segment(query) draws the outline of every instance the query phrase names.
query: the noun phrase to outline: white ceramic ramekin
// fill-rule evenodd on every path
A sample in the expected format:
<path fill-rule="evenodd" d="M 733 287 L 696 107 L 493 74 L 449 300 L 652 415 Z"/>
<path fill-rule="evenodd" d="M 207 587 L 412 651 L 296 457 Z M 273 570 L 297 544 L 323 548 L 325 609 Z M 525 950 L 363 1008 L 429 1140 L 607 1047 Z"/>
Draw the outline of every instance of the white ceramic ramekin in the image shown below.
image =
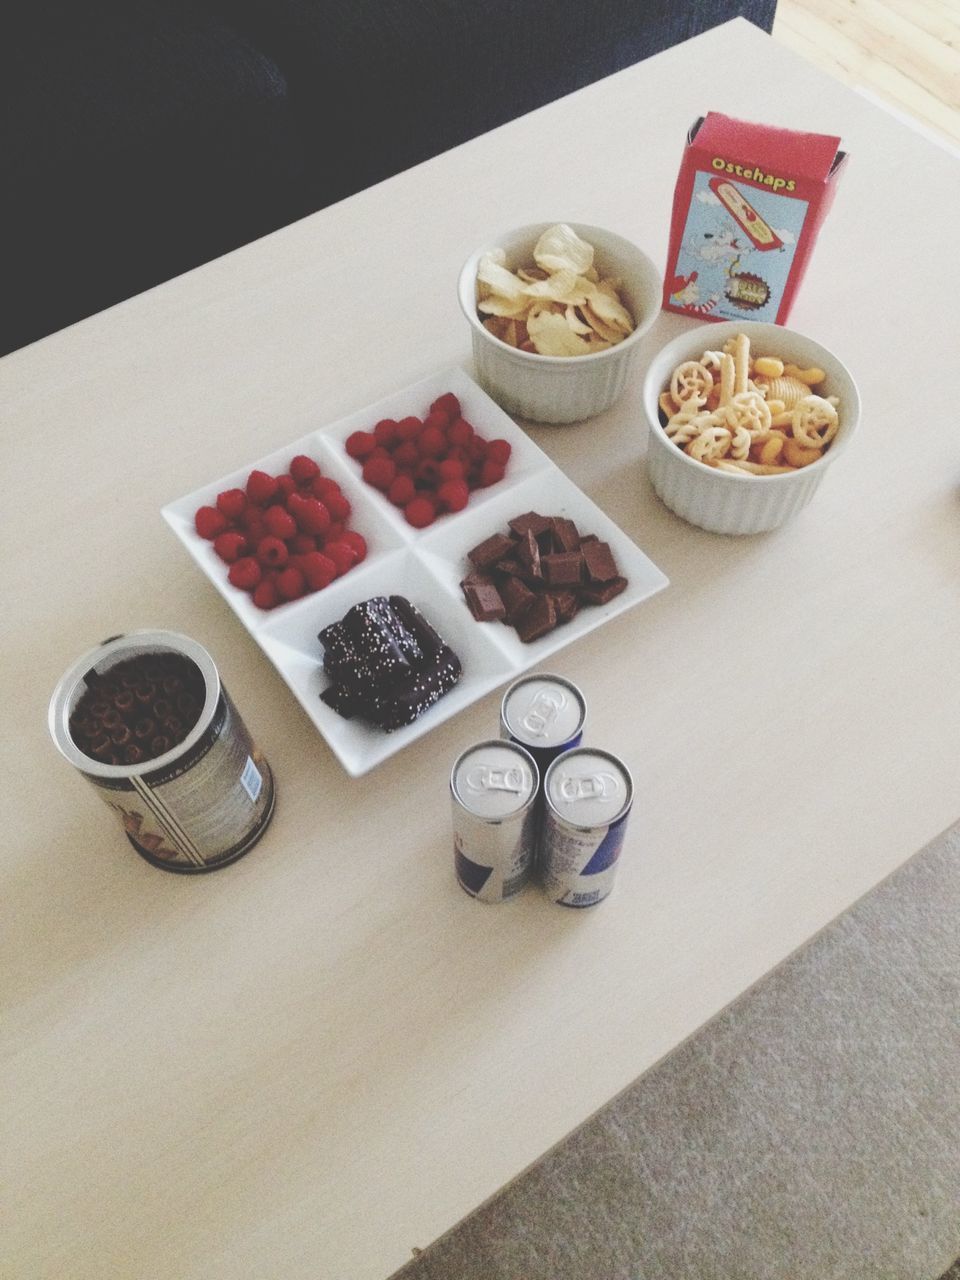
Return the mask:
<path fill-rule="evenodd" d="M 690 523 L 711 532 L 739 535 L 756 533 L 780 527 L 810 501 L 828 469 L 847 448 L 859 422 L 861 407 L 858 388 L 844 364 L 827 348 L 800 333 L 773 324 L 735 321 L 702 325 L 677 336 L 654 357 L 643 380 L 643 404 L 649 430 L 646 466 L 654 489 L 669 508 Z M 719 350 L 728 339 L 743 331 L 749 335 L 753 353 L 777 357 L 803 368 L 819 367 L 828 376 L 815 393 L 839 396 L 840 428 L 821 460 L 790 473 L 771 476 L 739 475 L 713 468 L 688 456 L 666 436 L 659 417 L 659 395 L 668 388 L 674 367 L 685 361 L 699 358 L 705 350 Z"/>
<path fill-rule="evenodd" d="M 662 282 L 659 272 L 648 256 L 626 239 L 607 230 L 583 224 L 567 224 L 595 249 L 595 264 L 601 275 L 622 281 L 621 297 L 633 316 L 636 328 L 623 342 L 596 354 L 568 357 L 545 356 L 512 348 L 485 329 L 477 312 L 476 277 L 480 256 L 498 247 L 505 251 L 510 268 L 533 264 L 533 248 L 550 223 L 540 223 L 505 232 L 471 254 L 461 270 L 458 288 L 460 305 L 471 327 L 476 379 L 508 413 L 540 423 L 563 424 L 589 419 L 612 406 L 622 392 L 641 337 L 650 328 L 660 310 Z"/>

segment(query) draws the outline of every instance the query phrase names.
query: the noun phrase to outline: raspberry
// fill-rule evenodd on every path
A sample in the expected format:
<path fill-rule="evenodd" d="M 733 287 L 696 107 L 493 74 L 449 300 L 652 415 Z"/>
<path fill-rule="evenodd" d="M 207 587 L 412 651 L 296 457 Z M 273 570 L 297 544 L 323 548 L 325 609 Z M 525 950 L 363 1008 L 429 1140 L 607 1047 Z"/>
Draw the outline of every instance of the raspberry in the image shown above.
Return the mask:
<path fill-rule="evenodd" d="M 447 433 L 447 438 L 450 444 L 455 445 L 468 445 L 474 435 L 474 431 L 472 425 L 462 418 L 457 418 L 450 426 Z"/>
<path fill-rule="evenodd" d="M 469 442 L 468 449 L 469 455 L 473 461 L 482 461 L 485 459 L 487 450 L 487 442 L 480 436 L 474 435 Z"/>
<path fill-rule="evenodd" d="M 341 491 L 339 483 L 330 477 L 317 474 L 310 485 L 311 494 L 326 503 L 328 495 L 332 493 L 339 494 Z"/>
<path fill-rule="evenodd" d="M 425 458 L 416 469 L 414 473 L 415 482 L 419 488 L 434 489 L 441 480 L 439 465 L 435 459 Z"/>
<path fill-rule="evenodd" d="M 257 585 L 252 594 L 253 603 L 258 607 L 265 610 L 273 609 L 280 601 L 275 578 L 271 576 L 262 579 Z"/>
<path fill-rule="evenodd" d="M 284 566 L 288 559 L 288 549 L 286 545 L 280 538 L 273 536 L 267 536 L 261 540 L 257 546 L 256 558 L 263 567 L 277 568 Z"/>
<path fill-rule="evenodd" d="M 216 502 L 217 508 L 230 520 L 238 520 L 243 513 L 247 505 L 247 497 L 243 489 L 235 488 L 219 493 Z"/>
<path fill-rule="evenodd" d="M 424 428 L 436 428 L 445 433 L 446 429 L 451 424 L 447 414 L 441 411 L 431 409 L 423 420 Z"/>
<path fill-rule="evenodd" d="M 226 563 L 231 564 L 246 553 L 248 545 L 246 536 L 242 532 L 229 530 L 215 537 L 213 545 L 215 553 Z"/>
<path fill-rule="evenodd" d="M 489 459 L 482 464 L 478 481 L 478 487 L 488 487 L 498 482 L 503 479 L 505 472 L 504 466 Z"/>
<path fill-rule="evenodd" d="M 215 507 L 201 506 L 197 511 L 194 519 L 196 532 L 203 538 L 212 541 L 227 529 L 228 523 L 226 516 Z"/>
<path fill-rule="evenodd" d="M 340 490 L 329 493 L 324 502 L 333 521 L 345 521 L 350 514 L 352 509 L 350 502 Z"/>
<path fill-rule="evenodd" d="M 314 480 L 320 473 L 319 465 L 311 457 L 304 455 L 296 455 L 290 463 L 290 473 L 297 485 L 304 485 Z"/>
<path fill-rule="evenodd" d="M 345 530 L 344 522 L 338 521 L 330 525 L 323 540 L 324 546 L 319 549 L 323 549 L 327 543 L 336 542 L 341 538 Z"/>
<path fill-rule="evenodd" d="M 345 444 L 345 451 L 351 457 L 357 460 L 361 460 L 369 455 L 376 446 L 377 442 L 373 434 L 368 432 L 356 431 L 347 437 Z"/>
<path fill-rule="evenodd" d="M 281 474 L 277 479 L 278 486 L 276 495 L 280 502 L 285 502 L 290 495 L 296 491 L 296 482 L 291 474 Z"/>
<path fill-rule="evenodd" d="M 288 510 L 300 531 L 307 534 L 322 535 L 328 531 L 331 523 L 330 512 L 326 505 L 318 499 L 297 494 L 291 496 L 288 502 Z"/>
<path fill-rule="evenodd" d="M 337 575 L 338 571 L 335 562 L 327 555 L 319 551 L 313 551 L 303 556 L 300 567 L 306 581 L 308 588 L 312 591 L 320 590 L 327 586 Z"/>
<path fill-rule="evenodd" d="M 317 549 L 317 540 L 313 535 L 306 533 L 298 533 L 293 538 L 288 541 L 288 550 L 291 555 L 298 555 L 309 554 Z"/>
<path fill-rule="evenodd" d="M 250 556 L 246 556 L 233 563 L 228 572 L 228 579 L 234 586 L 246 591 L 252 591 L 260 581 L 262 576 L 261 567 L 257 560 Z"/>
<path fill-rule="evenodd" d="M 421 456 L 436 458 L 445 451 L 447 443 L 442 430 L 436 426 L 425 426 L 417 441 L 417 447 Z"/>
<path fill-rule="evenodd" d="M 453 457 L 449 456 L 439 462 L 438 469 L 439 475 L 442 480 L 462 480 L 465 474 L 465 468 L 462 461 L 459 457 Z"/>
<path fill-rule="evenodd" d="M 461 479 L 445 480 L 437 490 L 437 498 L 444 508 L 452 512 L 460 511 L 466 506 L 469 500 L 469 489 L 467 483 Z"/>
<path fill-rule="evenodd" d="M 288 510 L 281 506 L 275 505 L 268 508 L 263 517 L 263 524 L 268 533 L 279 539 L 284 540 L 293 536 L 297 531 L 297 525 L 293 517 Z"/>
<path fill-rule="evenodd" d="M 433 502 L 427 497 L 421 495 L 412 499 L 403 510 L 407 522 L 416 528 L 424 528 L 433 522 L 436 516 L 436 510 Z"/>
<path fill-rule="evenodd" d="M 356 564 L 365 559 L 368 550 L 365 538 L 360 534 L 353 530 L 345 530 L 342 536 L 342 542 L 353 549 L 356 553 Z"/>
<path fill-rule="evenodd" d="M 248 538 L 248 542 L 252 545 L 258 542 L 266 533 L 263 521 L 263 511 L 251 503 L 246 509 L 240 519 L 240 524 L 246 531 Z"/>
<path fill-rule="evenodd" d="M 287 600 L 293 600 L 305 594 L 306 586 L 304 574 L 299 568 L 289 566 L 280 572 L 276 579 L 276 589 L 281 598 Z"/>
<path fill-rule="evenodd" d="M 397 433 L 398 423 L 392 419 L 383 419 L 376 424 L 374 428 L 374 437 L 379 445 L 389 448 L 392 443 L 397 439 Z"/>
<path fill-rule="evenodd" d="M 501 439 L 494 439 L 487 444 L 486 458 L 505 467 L 512 453 L 512 446 L 507 440 Z"/>
<path fill-rule="evenodd" d="M 397 437 L 402 441 L 407 441 L 415 439 L 418 435 L 423 425 L 421 419 L 415 416 L 409 416 L 400 420 L 397 425 Z"/>
<path fill-rule="evenodd" d="M 415 488 L 413 480 L 409 475 L 398 475 L 393 481 L 387 491 L 387 496 L 390 502 L 399 507 L 404 507 L 415 497 Z"/>
<path fill-rule="evenodd" d="M 430 406 L 431 413 L 436 411 L 444 413 L 447 416 L 448 420 L 452 422 L 459 418 L 461 414 L 461 406 L 459 401 L 455 394 L 451 393 L 445 393 L 436 399 Z"/>
<path fill-rule="evenodd" d="M 357 551 L 345 541 L 327 542 L 324 549 L 324 553 L 335 565 L 338 576 L 345 573 L 357 563 L 358 557 Z"/>
<path fill-rule="evenodd" d="M 404 441 L 395 447 L 392 454 L 393 460 L 398 467 L 415 465 L 420 457 L 416 444 L 412 441 Z"/>
<path fill-rule="evenodd" d="M 365 482 L 378 490 L 385 491 L 389 486 L 396 474 L 396 465 L 391 457 L 372 457 L 365 462 L 362 471 L 362 475 Z"/>
<path fill-rule="evenodd" d="M 250 501 L 261 506 L 266 506 L 276 494 L 278 489 L 278 482 L 275 478 L 260 470 L 253 470 L 247 479 L 246 494 Z"/>

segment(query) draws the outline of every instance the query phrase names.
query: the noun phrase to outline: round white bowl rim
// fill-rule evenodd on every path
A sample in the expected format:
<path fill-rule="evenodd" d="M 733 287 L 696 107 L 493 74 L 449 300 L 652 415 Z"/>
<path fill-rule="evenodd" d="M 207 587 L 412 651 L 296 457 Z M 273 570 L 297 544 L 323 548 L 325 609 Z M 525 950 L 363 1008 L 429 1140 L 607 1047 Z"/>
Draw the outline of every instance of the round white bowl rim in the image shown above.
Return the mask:
<path fill-rule="evenodd" d="M 476 267 L 480 256 L 500 246 L 498 241 L 541 232 L 557 223 L 543 222 L 511 228 L 485 246 L 473 251 L 462 266 L 458 282 L 458 298 L 461 309 L 474 330 L 503 352 L 522 364 L 538 365 L 542 368 L 559 367 L 576 367 L 610 358 L 635 345 L 649 330 L 659 314 L 659 296 L 662 290 L 662 282 L 657 268 L 652 259 L 638 246 L 620 234 L 607 229 L 580 222 L 566 223 L 586 239 L 597 233 L 620 243 L 643 260 L 657 282 L 658 305 L 652 308 L 647 318 L 642 323 L 636 323 L 631 333 L 620 342 L 602 351 L 577 356 L 550 356 L 535 352 L 525 352 L 504 342 L 485 328 L 477 316 L 475 295 Z M 468 303 L 468 291 L 473 305 Z"/>
<path fill-rule="evenodd" d="M 683 464 L 695 468 L 697 474 L 707 473 L 722 483 L 740 484 L 747 483 L 753 488 L 759 482 L 774 483 L 797 483 L 799 477 L 823 470 L 845 450 L 854 434 L 861 414 L 861 400 L 858 386 L 845 363 L 821 343 L 798 330 L 786 326 L 772 325 L 756 321 L 727 321 L 701 325 L 678 335 L 657 352 L 645 376 L 642 398 L 652 430 L 656 431 L 660 439 Z M 659 410 L 652 419 L 648 406 L 647 391 L 652 388 L 654 368 L 673 347 L 682 348 L 698 333 L 715 332 L 724 327 L 742 331 L 748 328 L 775 328 L 807 343 L 842 369 L 853 393 L 853 412 L 848 424 L 844 422 L 829 448 L 817 461 L 787 473 L 772 475 L 759 475 L 731 472 L 712 467 L 690 456 L 671 441 L 659 419 Z M 658 407 L 660 390 L 656 393 Z"/>

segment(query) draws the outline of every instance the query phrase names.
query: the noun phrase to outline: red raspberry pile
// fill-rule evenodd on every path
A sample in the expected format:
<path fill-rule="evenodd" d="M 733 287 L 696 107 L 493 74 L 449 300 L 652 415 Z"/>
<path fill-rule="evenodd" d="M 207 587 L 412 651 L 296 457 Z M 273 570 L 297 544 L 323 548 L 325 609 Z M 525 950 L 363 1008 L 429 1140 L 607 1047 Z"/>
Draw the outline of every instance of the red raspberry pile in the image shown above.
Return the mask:
<path fill-rule="evenodd" d="M 467 504 L 471 491 L 492 485 L 503 479 L 511 451 L 511 444 L 503 439 L 485 440 L 462 415 L 460 402 L 453 393 L 445 393 L 432 403 L 424 419 L 413 416 L 378 421 L 372 431 L 355 431 L 345 441 L 346 454 L 361 464 L 363 479 L 403 510 L 406 521 L 416 528 L 427 527 L 442 513 L 461 511 Z"/>
<path fill-rule="evenodd" d="M 232 585 L 251 594 L 254 604 L 265 610 L 321 589 L 365 558 L 367 547 L 364 537 L 346 526 L 352 507 L 335 480 L 323 476 L 317 463 L 305 455 L 293 457 L 288 473 L 274 477 L 260 470 L 251 471 L 244 489 L 236 488 L 219 493 L 215 506 L 200 506 L 195 515 L 195 529 L 201 537 L 212 542 L 215 552 L 229 566 L 228 579 Z"/>

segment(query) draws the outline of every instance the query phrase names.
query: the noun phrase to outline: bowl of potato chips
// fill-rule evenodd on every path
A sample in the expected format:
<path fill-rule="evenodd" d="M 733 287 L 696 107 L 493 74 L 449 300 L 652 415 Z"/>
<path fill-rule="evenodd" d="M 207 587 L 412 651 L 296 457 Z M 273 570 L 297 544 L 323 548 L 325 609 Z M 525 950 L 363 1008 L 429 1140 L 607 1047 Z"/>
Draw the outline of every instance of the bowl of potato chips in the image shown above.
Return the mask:
<path fill-rule="evenodd" d="M 656 266 L 639 248 L 615 233 L 594 226 L 542 223 L 510 230 L 474 252 L 460 270 L 459 301 L 471 328 L 476 377 L 487 392 L 509 413 L 535 422 L 561 424 L 589 419 L 612 406 L 622 392 L 640 339 L 653 323 L 660 309 L 662 282 Z"/>
<path fill-rule="evenodd" d="M 643 402 L 649 428 L 647 468 L 654 489 L 669 508 L 689 522 L 708 531 L 729 534 L 750 534 L 778 528 L 811 500 L 828 469 L 847 448 L 860 420 L 860 399 L 857 386 L 845 365 L 828 348 L 797 332 L 771 323 L 735 321 L 702 325 L 677 336 L 654 357 L 644 378 Z"/>

